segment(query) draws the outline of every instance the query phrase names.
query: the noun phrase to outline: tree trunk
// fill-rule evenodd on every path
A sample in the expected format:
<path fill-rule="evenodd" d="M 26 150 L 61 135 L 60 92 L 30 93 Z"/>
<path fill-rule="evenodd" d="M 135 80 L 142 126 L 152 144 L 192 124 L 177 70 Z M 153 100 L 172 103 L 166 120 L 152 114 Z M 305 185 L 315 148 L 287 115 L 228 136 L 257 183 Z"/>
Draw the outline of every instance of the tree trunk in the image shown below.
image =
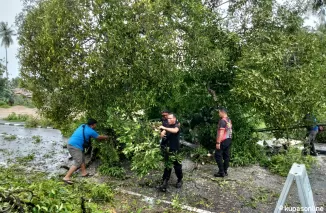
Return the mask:
<path fill-rule="evenodd" d="M 8 66 L 7 53 L 7 48 L 5 48 L 6 52 L 6 76 L 8 80 Z"/>

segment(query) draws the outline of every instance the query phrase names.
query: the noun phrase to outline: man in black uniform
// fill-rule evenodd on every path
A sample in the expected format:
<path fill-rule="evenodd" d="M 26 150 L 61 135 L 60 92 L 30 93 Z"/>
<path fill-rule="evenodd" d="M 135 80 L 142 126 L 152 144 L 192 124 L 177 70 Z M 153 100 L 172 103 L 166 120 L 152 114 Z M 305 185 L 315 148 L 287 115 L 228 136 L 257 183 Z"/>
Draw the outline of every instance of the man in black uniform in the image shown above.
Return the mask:
<path fill-rule="evenodd" d="M 163 177 L 163 182 L 161 186 L 160 187 L 161 191 L 165 192 L 171 175 L 172 169 L 172 168 L 168 166 L 169 162 L 169 157 L 170 159 L 172 155 L 176 155 L 178 153 L 180 146 L 180 132 L 179 123 L 177 123 L 177 120 L 175 115 L 170 113 L 167 118 L 168 120 L 168 126 L 166 127 L 162 125 L 160 128 L 162 130 L 161 134 L 161 138 L 164 138 L 166 135 L 166 138 L 161 145 L 162 146 L 164 147 L 164 157 L 166 168 L 165 166 Z M 178 179 L 176 185 L 177 189 L 182 187 L 182 177 L 183 179 L 182 167 L 181 163 L 176 159 L 174 159 L 172 163 L 173 163 L 175 172 Z"/>
<path fill-rule="evenodd" d="M 170 125 L 168 123 L 168 116 L 170 112 L 168 110 L 164 110 L 161 112 L 162 118 L 161 117 L 162 126 L 168 127 L 166 126 Z"/>

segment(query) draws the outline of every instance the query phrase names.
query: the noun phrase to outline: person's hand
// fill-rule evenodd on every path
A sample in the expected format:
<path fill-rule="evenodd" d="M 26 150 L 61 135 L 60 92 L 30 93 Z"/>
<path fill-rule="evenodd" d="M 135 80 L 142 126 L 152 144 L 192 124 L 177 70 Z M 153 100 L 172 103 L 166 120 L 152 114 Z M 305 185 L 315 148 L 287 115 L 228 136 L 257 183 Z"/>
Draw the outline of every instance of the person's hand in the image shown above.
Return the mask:
<path fill-rule="evenodd" d="M 165 127 L 163 126 L 159 126 L 159 129 L 164 130 L 165 130 Z"/>
<path fill-rule="evenodd" d="M 166 135 L 166 131 L 164 129 L 160 134 L 161 138 L 162 138 Z"/>
<path fill-rule="evenodd" d="M 219 150 L 220 150 L 220 144 L 217 143 L 216 145 L 216 149 Z"/>

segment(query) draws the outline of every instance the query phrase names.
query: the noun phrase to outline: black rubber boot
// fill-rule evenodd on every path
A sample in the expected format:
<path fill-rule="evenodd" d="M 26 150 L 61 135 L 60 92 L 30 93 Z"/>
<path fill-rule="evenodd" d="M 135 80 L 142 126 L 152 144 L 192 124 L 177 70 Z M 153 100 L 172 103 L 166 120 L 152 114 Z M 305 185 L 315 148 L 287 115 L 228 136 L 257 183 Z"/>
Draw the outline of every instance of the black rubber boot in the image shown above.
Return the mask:
<path fill-rule="evenodd" d="M 183 184 L 183 181 L 181 180 L 176 183 L 176 188 L 181 188 Z"/>
<path fill-rule="evenodd" d="M 216 177 L 225 177 L 225 174 L 223 173 L 217 173 L 213 175 Z"/>
<path fill-rule="evenodd" d="M 167 191 L 168 182 L 169 181 L 165 180 L 163 182 L 159 187 L 160 191 L 165 192 Z"/>

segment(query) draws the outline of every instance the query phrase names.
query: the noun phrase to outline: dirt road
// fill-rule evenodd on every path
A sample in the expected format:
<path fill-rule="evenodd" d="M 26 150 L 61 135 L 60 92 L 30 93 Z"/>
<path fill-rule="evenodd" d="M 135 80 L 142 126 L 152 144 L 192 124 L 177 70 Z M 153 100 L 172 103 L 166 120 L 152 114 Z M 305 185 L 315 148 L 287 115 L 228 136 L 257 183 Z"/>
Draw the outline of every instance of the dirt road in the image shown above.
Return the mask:
<path fill-rule="evenodd" d="M 14 107 L 6 108 L 0 108 L 0 119 L 6 118 L 9 114 L 13 113 L 13 112 L 17 114 L 25 114 L 35 116 L 37 116 L 37 109 L 35 108 L 30 108 L 23 106 L 12 106 Z"/>

